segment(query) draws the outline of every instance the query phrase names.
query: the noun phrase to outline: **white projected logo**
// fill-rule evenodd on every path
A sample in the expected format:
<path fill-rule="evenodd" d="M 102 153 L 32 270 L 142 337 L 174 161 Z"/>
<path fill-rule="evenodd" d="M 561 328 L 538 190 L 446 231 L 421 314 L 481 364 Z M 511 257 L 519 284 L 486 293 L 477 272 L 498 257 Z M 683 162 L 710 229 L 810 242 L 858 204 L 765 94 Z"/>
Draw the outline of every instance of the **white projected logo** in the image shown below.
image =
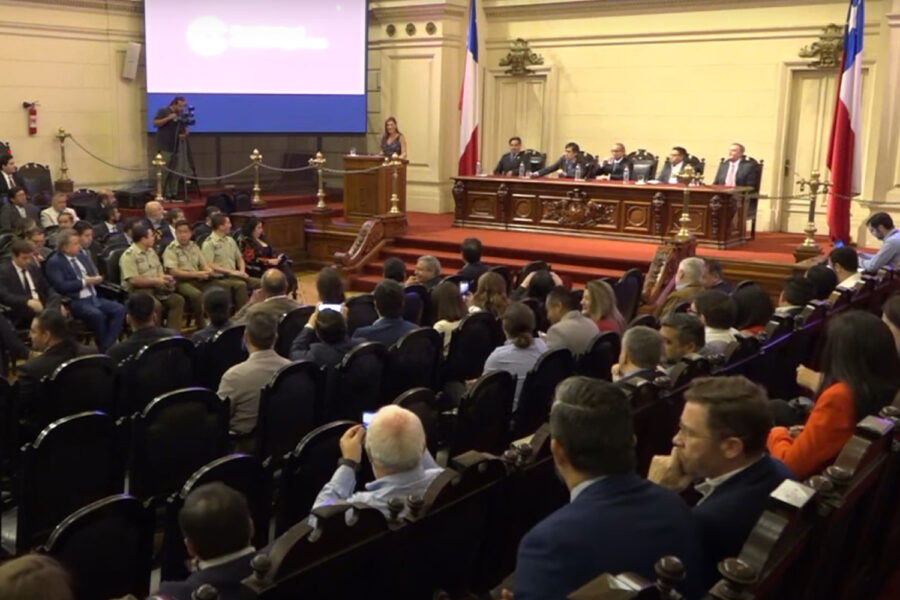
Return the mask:
<path fill-rule="evenodd" d="M 322 50 L 328 48 L 328 40 L 324 38 L 307 37 L 305 27 L 259 26 L 227 25 L 220 19 L 210 16 L 198 18 L 191 22 L 187 29 L 187 41 L 190 48 L 197 54 L 203 56 L 215 56 L 224 53 L 228 48 L 241 49 L 310 50 Z"/>

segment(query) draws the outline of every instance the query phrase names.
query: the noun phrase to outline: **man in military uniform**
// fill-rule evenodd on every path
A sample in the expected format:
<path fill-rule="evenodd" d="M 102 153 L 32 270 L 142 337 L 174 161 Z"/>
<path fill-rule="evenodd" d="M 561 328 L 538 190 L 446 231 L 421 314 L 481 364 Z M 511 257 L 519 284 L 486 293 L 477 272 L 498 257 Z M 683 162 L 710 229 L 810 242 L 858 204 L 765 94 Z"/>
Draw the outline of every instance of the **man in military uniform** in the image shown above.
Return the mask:
<path fill-rule="evenodd" d="M 203 292 L 216 275 L 214 271 L 204 258 L 198 245 L 191 240 L 191 233 L 190 223 L 186 220 L 182 219 L 175 222 L 175 239 L 168 244 L 163 254 L 163 265 L 168 275 L 174 277 L 176 283 L 175 288 L 176 292 L 185 298 L 190 305 L 197 322 L 197 329 L 201 329 L 206 325 L 205 316 L 202 309 L 202 298 Z"/>
<path fill-rule="evenodd" d="M 152 293 L 167 309 L 167 323 L 169 328 L 180 331 L 183 325 L 184 297 L 175 293 L 175 278 L 165 274 L 158 256 L 153 248 L 155 241 L 154 232 L 144 224 L 140 223 L 135 225 L 132 231 L 132 244 L 122 255 L 120 259 L 121 282 L 124 289 L 130 293 L 136 290 L 143 289 Z"/>
<path fill-rule="evenodd" d="M 230 234 L 231 230 L 231 222 L 227 215 L 219 213 L 210 217 L 212 232 L 203 244 L 202 251 L 204 258 L 213 270 L 225 276 L 216 283 L 233 290 L 235 308 L 239 309 L 248 302 L 249 298 L 248 288 L 253 289 L 260 287 L 259 279 L 251 277 L 247 274 L 243 258 L 235 240 Z"/>

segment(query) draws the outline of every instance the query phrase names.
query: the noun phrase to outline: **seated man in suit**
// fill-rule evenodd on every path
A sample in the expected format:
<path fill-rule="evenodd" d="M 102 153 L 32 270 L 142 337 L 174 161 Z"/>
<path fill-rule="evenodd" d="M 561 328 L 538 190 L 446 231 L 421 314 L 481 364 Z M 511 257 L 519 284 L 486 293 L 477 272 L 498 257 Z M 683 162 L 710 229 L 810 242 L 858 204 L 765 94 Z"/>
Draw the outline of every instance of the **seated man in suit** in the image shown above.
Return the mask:
<path fill-rule="evenodd" d="M 7 154 L 0 157 L 0 185 L 0 197 L 5 196 L 11 199 L 13 187 L 24 188 L 24 183 L 21 176 L 17 172 L 16 162 L 11 154 Z"/>
<path fill-rule="evenodd" d="M 259 408 L 260 391 L 280 368 L 288 365 L 291 361 L 277 354 L 273 348 L 277 337 L 277 320 L 272 315 L 264 313 L 249 314 L 244 333 L 244 343 L 249 353 L 247 360 L 229 368 L 222 377 L 217 393 L 221 398 L 230 400 L 230 421 L 229 428 L 239 434 L 248 434 L 256 427 Z"/>
<path fill-rule="evenodd" d="M 40 218 L 40 209 L 36 206 L 28 201 L 25 189 L 20 187 L 14 187 L 9 190 L 9 201 L 0 207 L 0 232 L 14 232 L 18 230 L 23 222 L 28 219 L 33 219 L 36 223 Z"/>
<path fill-rule="evenodd" d="M 568 289 L 562 286 L 556 286 L 547 294 L 545 303 L 547 316 L 551 324 L 544 339 L 549 351 L 561 348 L 568 348 L 575 355 L 584 353 L 588 351 L 594 338 L 600 333 L 596 321 L 581 313 L 579 303 Z"/>
<path fill-rule="evenodd" d="M 19 400 L 26 414 L 35 414 L 35 402 L 39 401 L 40 383 L 42 378 L 52 374 L 61 364 L 73 358 L 91 353 L 90 349 L 78 344 L 71 336 L 65 316 L 58 309 L 47 309 L 35 316 L 31 321 L 30 336 L 33 349 L 41 353 L 18 367 L 18 376 Z"/>
<path fill-rule="evenodd" d="M 521 138 L 517 136 L 513 136 L 508 140 L 509 148 L 509 152 L 504 154 L 499 160 L 493 172 L 496 175 L 517 175 L 521 164 L 524 157 L 522 153 L 522 142 Z M 526 164 L 526 171 L 528 167 Z"/>
<path fill-rule="evenodd" d="M 426 289 L 430 291 L 441 282 L 441 265 L 437 258 L 431 255 L 425 255 L 418 258 L 415 266 L 414 273 L 407 280 L 406 285 L 423 285 Z"/>
<path fill-rule="evenodd" d="M 162 239 L 165 232 L 165 219 L 164 221 L 165 211 L 160 202 L 154 200 L 146 203 L 144 207 L 145 215 L 140 222 L 152 231 L 156 242 L 158 242 Z"/>
<path fill-rule="evenodd" d="M 738 556 L 751 530 L 768 503 L 769 494 L 785 479 L 793 479 L 793 475 L 785 465 L 767 454 L 766 439 L 774 421 L 764 389 L 742 376 L 726 377 L 705 377 L 694 379 L 684 394 L 685 402 L 678 430 L 673 439 L 674 448 L 667 462 L 667 468 L 655 477 L 660 484 L 680 493 L 694 483 L 692 500 L 696 501 L 692 511 L 698 525 L 707 560 L 713 565 L 726 558 Z"/>
<path fill-rule="evenodd" d="M 165 249 L 171 241 L 175 240 L 176 236 L 175 234 L 176 224 L 180 221 L 185 220 L 184 210 L 177 208 L 170 208 L 164 212 L 164 220 L 162 228 L 162 234 L 157 246 Z"/>
<path fill-rule="evenodd" d="M 167 320 L 168 326 L 179 332 L 183 326 L 184 297 L 176 293 L 175 279 L 171 275 L 166 275 L 158 256 L 153 247 L 155 240 L 153 232 L 143 224 L 136 224 L 132 232 L 132 245 L 124 251 L 119 260 L 122 286 L 126 291 L 145 290 L 157 298 L 168 310 Z"/>
<path fill-rule="evenodd" d="M 32 243 L 34 247 L 33 257 L 35 262 L 39 265 L 46 261 L 54 251 L 46 245 L 46 236 L 43 230 L 36 225 L 23 233 L 24 239 Z"/>
<path fill-rule="evenodd" d="M 705 327 L 704 337 L 706 342 L 700 353 L 709 356 L 723 354 L 730 343 L 734 341 L 738 332 L 734 327 L 737 316 L 737 305 L 731 296 L 718 290 L 705 290 L 694 296 L 691 312 L 699 316 Z"/>
<path fill-rule="evenodd" d="M 108 206 L 117 206 L 117 200 L 114 193 L 110 190 L 104 190 L 97 194 L 96 203 L 86 208 L 86 219 L 93 225 L 103 224 L 103 212 Z"/>
<path fill-rule="evenodd" d="M 406 268 L 401 258 L 396 257 L 389 257 L 384 261 L 383 268 L 383 279 L 391 279 L 400 283 L 403 284 L 406 279 Z"/>
<path fill-rule="evenodd" d="M 347 352 L 360 343 L 359 339 L 348 340 L 346 320 L 342 313 L 332 310 L 317 310 L 311 316 L 301 332 L 293 341 L 290 350 L 290 357 L 291 361 L 306 360 L 311 360 L 321 367 L 336 367 L 341 361 Z"/>
<path fill-rule="evenodd" d="M 208 237 L 212 232 L 212 226 L 211 219 L 213 215 L 221 213 L 221 210 L 215 206 L 206 206 L 205 213 L 206 217 L 203 223 L 196 226 L 193 230 L 193 239 L 197 240 Z"/>
<path fill-rule="evenodd" d="M 462 257 L 465 263 L 463 267 L 457 272 L 457 275 L 471 282 L 476 283 L 480 276 L 489 270 L 489 266 L 481 262 L 482 250 L 482 242 L 477 238 L 467 238 L 462 241 L 461 250 Z M 472 290 L 474 292 L 474 285 Z"/>
<path fill-rule="evenodd" d="M 231 294 L 223 288 L 217 285 L 211 285 L 204 290 L 202 298 L 203 306 L 203 311 L 210 323 L 206 327 L 199 329 L 192 335 L 191 340 L 195 345 L 210 341 L 220 331 L 228 327 L 232 324 L 230 320 L 231 308 Z"/>
<path fill-rule="evenodd" d="M 443 470 L 426 449 L 426 437 L 421 421 L 415 413 L 395 405 L 387 405 L 378 410 L 367 429 L 360 425 L 351 426 L 339 440 L 341 455 L 338 466 L 331 479 L 322 489 L 315 500 L 313 508 L 341 503 L 362 503 L 378 509 L 388 518 L 388 502 L 395 497 L 405 498 L 415 495 L 422 496 L 429 485 Z M 359 469 L 364 447 L 376 480 L 365 485 L 365 490 L 356 492 L 356 473 Z"/>
<path fill-rule="evenodd" d="M 118 241 L 122 246 L 127 243 L 124 239 L 124 232 L 121 227 L 120 221 L 121 217 L 117 206 L 113 205 L 109 205 L 102 209 L 100 215 L 102 222 L 94 226 L 94 239 L 99 243 L 101 247 L 107 247 Z"/>
<path fill-rule="evenodd" d="M 663 339 L 664 359 L 663 364 L 671 368 L 687 355 L 699 352 L 705 345 L 705 327 L 702 321 L 695 314 L 685 313 L 672 313 L 663 317 L 659 331 Z"/>
<path fill-rule="evenodd" d="M 668 293 L 663 303 L 653 313 L 658 319 L 669 313 L 678 303 L 693 300 L 694 296 L 705 289 L 703 283 L 705 276 L 706 267 L 703 259 L 698 257 L 690 257 L 682 260 L 679 264 L 674 283 L 674 290 Z"/>
<path fill-rule="evenodd" d="M 242 322 L 252 314 L 261 313 L 269 314 L 279 321 L 283 315 L 301 306 L 298 302 L 288 296 L 288 281 L 281 269 L 271 268 L 264 272 L 260 279 L 261 287 L 252 294 L 250 301 L 236 313 L 234 318 L 235 322 Z"/>
<path fill-rule="evenodd" d="M 900 232 L 895 228 L 891 216 L 885 212 L 879 212 L 870 216 L 866 223 L 869 231 L 874 237 L 882 242 L 882 246 L 875 255 L 864 253 L 859 254 L 859 262 L 864 272 L 875 273 L 884 266 L 896 267 L 900 262 Z"/>
<path fill-rule="evenodd" d="M 617 142 L 610 148 L 611 156 L 595 167 L 593 171 L 593 177 L 602 180 L 614 180 L 619 181 L 623 180 L 625 169 L 633 170 L 629 161 L 626 157 L 626 150 L 624 144 Z"/>
<path fill-rule="evenodd" d="M 829 254 L 828 259 L 828 265 L 834 272 L 838 281 L 837 287 L 848 289 L 852 289 L 863 279 L 859 271 L 859 259 L 856 252 L 853 248 L 845 247 L 834 248 Z"/>
<path fill-rule="evenodd" d="M 800 313 L 806 305 L 814 299 L 815 293 L 815 287 L 813 283 L 804 277 L 797 275 L 785 279 L 781 293 L 774 314 L 781 317 L 793 317 Z"/>
<path fill-rule="evenodd" d="M 73 316 L 85 322 L 94 335 L 98 350 L 102 353 L 115 343 L 123 328 L 125 317 L 125 308 L 119 303 L 99 297 L 96 288 L 103 280 L 85 253 L 81 252 L 80 238 L 74 230 L 68 229 L 60 231 L 58 251 L 47 260 L 46 271 L 47 277 L 54 289 L 70 299 L 68 307 Z M 89 226 L 86 231 L 92 232 Z"/>
<path fill-rule="evenodd" d="M 623 335 L 618 363 L 613 365 L 611 369 L 612 378 L 616 385 L 621 387 L 632 383 L 634 379 L 641 378 L 650 381 L 661 375 L 666 375 L 659 368 L 663 354 L 663 339 L 661 334 L 656 330 L 646 326 L 636 326 L 628 328 Z"/>
<path fill-rule="evenodd" d="M 232 291 L 234 298 L 234 306 L 239 309 L 248 302 L 249 296 L 248 288 L 254 289 L 259 287 L 259 280 L 247 275 L 245 262 L 235 240 L 231 235 L 231 222 L 228 216 L 220 213 L 215 213 L 210 218 L 212 232 L 204 241 L 202 245 L 202 252 L 207 264 L 214 270 L 225 276 L 217 282 L 218 284 Z"/>
<path fill-rule="evenodd" d="M 732 287 L 728 282 L 724 280 L 722 264 L 720 260 L 712 258 L 705 259 L 706 269 L 703 281 L 704 288 L 712 290 L 718 290 L 728 294 L 732 294 Z"/>
<path fill-rule="evenodd" d="M 586 178 L 586 172 L 588 165 L 585 164 L 585 157 L 581 152 L 578 144 L 574 142 L 570 142 L 566 144 L 564 154 L 555 162 L 538 171 L 528 174 L 533 177 L 536 176 L 542 177 L 552 173 L 558 173 L 559 177 L 564 178 L 574 178 L 576 173 L 576 167 L 581 164 L 582 176 Z"/>
<path fill-rule="evenodd" d="M 67 207 L 67 203 L 68 195 L 63 192 L 57 192 L 52 197 L 51 202 L 51 206 L 40 212 L 40 226 L 45 229 L 55 226 L 63 227 L 66 225 L 59 223 L 59 215 L 66 213 L 71 214 L 72 222 L 69 227 L 79 220 L 74 209 Z"/>
<path fill-rule="evenodd" d="M 353 335 L 353 339 L 359 342 L 368 341 L 377 341 L 389 347 L 406 333 L 419 327 L 403 318 L 404 290 L 402 285 L 392 280 L 385 279 L 378 284 L 373 292 L 375 308 L 379 317 L 372 325 L 356 329 Z"/>
<path fill-rule="evenodd" d="M 34 263 L 34 244 L 25 240 L 14 240 L 10 246 L 10 259 L 0 262 L 0 303 L 7 305 L 12 309 L 8 316 L 16 327 L 23 328 L 38 314 L 49 308 L 58 308 L 62 300 L 45 278 L 39 266 Z"/>
<path fill-rule="evenodd" d="M 202 304 L 202 295 L 207 286 L 215 281 L 215 273 L 210 265 L 206 261 L 199 247 L 191 239 L 190 223 L 186 220 L 182 219 L 176 223 L 175 238 L 167 246 L 163 254 L 163 264 L 166 271 L 175 281 L 175 291 L 182 296 L 189 304 L 196 320 L 198 329 L 205 327 L 205 317 Z"/>
<path fill-rule="evenodd" d="M 678 556 L 684 563 L 688 579 L 679 590 L 689 598 L 702 596 L 702 560 L 696 526 L 687 506 L 676 494 L 641 478 L 636 472 L 635 441 L 631 412 L 625 394 L 610 383 L 585 377 L 570 377 L 557 386 L 550 414 L 551 450 L 557 473 L 570 492 L 570 503 L 551 514 L 529 531 L 519 544 L 515 576 L 515 600 L 562 599 L 601 573 L 634 572 L 651 581 L 655 579 L 654 563 L 667 553 Z"/>
<path fill-rule="evenodd" d="M 720 164 L 714 179 L 714 185 L 723 185 L 731 187 L 742 186 L 748 186 L 759 192 L 760 179 L 759 164 L 744 157 L 745 147 L 739 143 L 732 143 L 728 151 L 728 158 Z"/>
<path fill-rule="evenodd" d="M 96 270 L 98 264 L 100 251 L 99 245 L 94 241 L 93 228 L 91 224 L 85 220 L 81 220 L 72 228 L 78 235 L 80 244 L 79 249 L 79 255 L 87 259 Z"/>
<path fill-rule="evenodd" d="M 161 306 L 156 298 L 149 293 L 143 291 L 132 293 L 126 302 L 126 320 L 133 333 L 126 339 L 117 343 L 108 349 L 106 354 L 112 358 L 116 363 L 120 363 L 138 353 L 144 346 L 160 339 L 179 335 L 176 331 L 159 326 Z"/>
<path fill-rule="evenodd" d="M 46 245 L 56 250 L 58 243 L 58 239 L 57 239 L 59 231 L 66 229 L 71 229 L 75 224 L 75 220 L 72 214 L 66 212 L 58 215 L 57 221 L 58 225 L 49 227 L 46 230 Z"/>
<path fill-rule="evenodd" d="M 660 183 L 668 183 L 673 184 L 678 183 L 677 177 L 684 169 L 686 165 L 685 159 L 687 158 L 688 152 L 684 147 L 678 146 L 674 146 L 670 152 L 669 159 L 664 166 L 657 178 Z"/>
<path fill-rule="evenodd" d="M 190 600 L 194 591 L 204 584 L 209 584 L 217 590 L 219 600 L 238 600 L 240 596 L 240 582 L 251 574 L 250 562 L 256 550 L 251 544 L 255 529 L 251 514 L 244 495 L 220 482 L 199 486 L 188 495 L 177 517 L 188 555 L 192 558 L 192 573 L 184 582 L 162 581 L 157 594 L 162 597 L 180 600 Z"/>

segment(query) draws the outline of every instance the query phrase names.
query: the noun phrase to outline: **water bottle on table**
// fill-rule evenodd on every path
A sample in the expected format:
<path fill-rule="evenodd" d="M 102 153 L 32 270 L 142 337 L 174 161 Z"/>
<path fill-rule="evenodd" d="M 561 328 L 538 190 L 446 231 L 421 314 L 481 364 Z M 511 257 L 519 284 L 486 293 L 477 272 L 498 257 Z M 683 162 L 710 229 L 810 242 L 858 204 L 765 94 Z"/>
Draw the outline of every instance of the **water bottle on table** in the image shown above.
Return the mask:
<path fill-rule="evenodd" d="M 518 170 L 518 174 L 520 178 L 524 178 L 526 175 L 526 170 L 524 162 L 520 162 L 519 165 Z"/>
<path fill-rule="evenodd" d="M 630 179 L 630 170 L 628 166 L 626 166 L 623 171 L 623 183 L 628 183 Z"/>

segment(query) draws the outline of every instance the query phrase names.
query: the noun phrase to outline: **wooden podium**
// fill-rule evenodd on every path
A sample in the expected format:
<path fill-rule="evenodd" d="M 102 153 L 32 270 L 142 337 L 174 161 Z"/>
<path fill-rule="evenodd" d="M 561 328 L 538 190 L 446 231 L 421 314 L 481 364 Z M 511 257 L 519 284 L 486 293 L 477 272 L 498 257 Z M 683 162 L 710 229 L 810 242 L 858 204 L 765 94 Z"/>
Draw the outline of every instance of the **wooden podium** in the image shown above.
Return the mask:
<path fill-rule="evenodd" d="M 375 216 L 387 214 L 391 207 L 390 199 L 392 194 L 392 167 L 383 167 L 374 171 L 362 173 L 352 172 L 374 168 L 384 164 L 384 157 L 380 155 L 344 155 L 344 171 L 351 171 L 344 174 L 343 200 L 344 204 L 344 219 L 353 222 L 362 222 Z M 398 169 L 397 190 L 400 212 L 405 214 L 406 186 L 406 170 L 408 161 L 404 159 Z"/>

